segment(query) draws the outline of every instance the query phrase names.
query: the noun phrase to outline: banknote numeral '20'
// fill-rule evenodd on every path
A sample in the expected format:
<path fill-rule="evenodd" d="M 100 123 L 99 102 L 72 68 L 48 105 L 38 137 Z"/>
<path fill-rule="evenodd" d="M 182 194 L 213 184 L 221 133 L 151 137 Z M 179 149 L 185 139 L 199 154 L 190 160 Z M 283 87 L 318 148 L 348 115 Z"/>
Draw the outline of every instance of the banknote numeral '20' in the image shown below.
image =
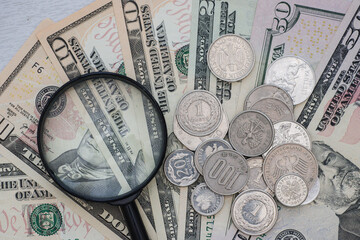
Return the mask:
<path fill-rule="evenodd" d="M 215 4 L 214 1 L 204 0 L 203 0 L 200 2 L 199 9 L 199 14 L 202 15 L 206 15 L 204 14 L 211 16 L 209 15 L 213 15 L 214 11 Z"/>

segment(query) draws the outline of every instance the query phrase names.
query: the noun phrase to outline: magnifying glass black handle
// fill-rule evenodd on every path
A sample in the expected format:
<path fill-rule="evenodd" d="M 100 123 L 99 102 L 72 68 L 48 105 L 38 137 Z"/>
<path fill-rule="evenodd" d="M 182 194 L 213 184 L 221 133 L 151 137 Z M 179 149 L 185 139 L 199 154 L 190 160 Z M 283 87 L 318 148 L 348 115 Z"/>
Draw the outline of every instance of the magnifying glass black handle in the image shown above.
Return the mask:
<path fill-rule="evenodd" d="M 139 212 L 135 203 L 135 201 L 132 201 L 128 203 L 120 206 L 121 209 L 127 224 L 131 237 L 132 240 L 149 240 L 145 227 L 141 219 Z"/>

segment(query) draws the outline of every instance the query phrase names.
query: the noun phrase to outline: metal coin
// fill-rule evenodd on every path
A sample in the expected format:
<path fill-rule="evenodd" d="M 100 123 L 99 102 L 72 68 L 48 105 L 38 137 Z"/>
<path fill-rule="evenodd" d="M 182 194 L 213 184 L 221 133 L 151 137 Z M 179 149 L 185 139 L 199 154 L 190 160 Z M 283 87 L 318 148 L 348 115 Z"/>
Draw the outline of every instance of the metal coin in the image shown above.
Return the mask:
<path fill-rule="evenodd" d="M 269 231 L 275 224 L 277 220 L 278 214 L 277 206 L 273 198 L 268 194 L 262 191 L 256 190 L 249 190 L 239 194 L 234 201 L 232 205 L 231 212 L 232 220 L 235 226 L 242 232 L 249 235 L 253 235 L 257 236 L 265 233 Z"/>
<path fill-rule="evenodd" d="M 232 148 L 230 144 L 224 140 L 220 139 L 210 139 L 202 143 L 197 147 L 194 155 L 194 159 L 195 165 L 199 173 L 202 174 L 202 169 L 206 159 L 209 156 L 213 153 L 217 151 L 226 149 L 230 149 Z"/>
<path fill-rule="evenodd" d="M 311 150 L 311 141 L 309 135 L 304 127 L 300 124 L 296 122 L 288 121 L 283 121 L 275 124 L 274 123 L 275 135 L 273 143 L 273 144 L 268 152 L 264 153 L 263 156 L 266 156 L 269 151 L 273 148 L 279 145 L 287 143 L 296 143 L 302 145 L 310 150 Z"/>
<path fill-rule="evenodd" d="M 244 191 L 253 189 L 256 190 L 261 190 L 266 192 L 272 196 L 275 194 L 268 188 L 268 187 L 264 180 L 262 166 L 263 168 L 263 161 L 264 161 L 262 157 L 255 157 L 247 159 L 247 163 L 249 168 L 249 179 L 247 183 L 243 189 L 241 190 Z"/>
<path fill-rule="evenodd" d="M 308 195 L 306 199 L 301 205 L 305 205 L 310 203 L 314 201 L 317 197 L 320 191 L 320 181 L 318 177 L 315 183 L 310 189 Z"/>
<path fill-rule="evenodd" d="M 249 110 L 254 103 L 264 98 L 274 98 L 278 99 L 282 101 L 288 106 L 290 110 L 293 110 L 293 101 L 290 95 L 285 91 L 279 87 L 269 84 L 264 84 L 266 85 L 261 85 L 255 88 L 251 91 L 250 91 L 245 100 L 244 109 L 245 110 Z"/>
<path fill-rule="evenodd" d="M 293 110 L 288 107 L 284 102 L 275 98 L 263 98 L 252 105 L 251 110 L 257 110 L 267 115 L 271 120 L 274 124 L 281 121 L 293 121 L 294 119 Z"/>
<path fill-rule="evenodd" d="M 295 207 L 300 205 L 304 202 L 307 197 L 308 193 L 308 188 L 306 183 L 304 179 L 298 175 L 294 174 L 288 174 L 280 177 L 277 181 L 275 185 L 275 195 L 279 202 L 286 206 L 291 207 Z"/>
<path fill-rule="evenodd" d="M 270 65 L 267 71 L 264 82 L 267 84 L 272 84 L 277 86 L 285 90 L 292 98 L 295 106 L 296 105 L 304 101 L 309 97 L 312 92 L 314 88 L 316 83 L 316 79 L 314 71 L 310 65 L 303 59 L 299 57 L 295 56 L 287 56 L 279 58 Z"/>
<path fill-rule="evenodd" d="M 207 59 L 208 65 L 212 73 L 218 78 L 225 81 L 232 82 L 240 80 L 246 77 L 251 71 L 254 65 L 255 60 L 254 53 L 253 49 L 250 43 L 245 39 L 237 35 L 232 34 L 228 34 L 220 37 L 211 44 L 208 51 Z"/>
<path fill-rule="evenodd" d="M 203 173 L 204 179 L 208 187 L 213 191 L 219 194 L 224 195 L 230 195 L 240 191 L 246 184 L 248 180 L 249 175 L 248 170 L 248 166 L 245 159 L 242 155 L 237 152 L 233 150 L 221 150 L 214 153 L 207 158 L 205 163 L 203 167 Z"/>
<path fill-rule="evenodd" d="M 318 165 L 315 157 L 312 152 L 303 146 L 298 144 L 292 143 L 280 145 L 274 148 L 268 153 L 266 157 L 263 165 L 263 169 L 264 179 L 270 189 L 274 191 L 276 181 L 282 176 L 290 173 L 294 173 L 299 175 L 304 178 L 309 188 L 313 186 L 317 178 L 318 174 Z"/>
<path fill-rule="evenodd" d="M 258 111 L 252 110 L 242 112 L 236 116 L 234 118 L 230 124 L 229 131 L 229 140 L 234 149 L 235 149 L 242 154 L 249 157 L 258 156 L 262 154 L 268 150 L 271 146 L 273 141 L 274 135 L 274 131 L 273 124 L 269 118 L 264 114 Z"/>
<path fill-rule="evenodd" d="M 164 165 L 164 171 L 166 176 L 169 181 L 175 185 L 180 186 L 188 186 L 195 182 L 198 179 L 199 175 L 195 167 L 193 159 L 194 154 L 191 151 L 183 149 L 172 151 L 166 159 Z"/>
<path fill-rule="evenodd" d="M 205 183 L 201 183 L 197 186 L 196 186 L 192 193 L 191 198 L 191 203 L 195 211 L 199 213 L 200 215 L 209 216 L 215 215 L 216 213 L 220 211 L 224 204 L 224 196 L 218 194 L 210 190 Z"/>
<path fill-rule="evenodd" d="M 181 128 L 188 133 L 195 136 L 205 136 L 210 134 L 214 132 L 219 126 L 221 122 L 222 118 L 222 107 L 220 102 L 215 95 L 208 91 L 202 90 L 196 90 L 189 92 L 182 97 L 178 103 L 176 110 L 176 117 Z"/>
<path fill-rule="evenodd" d="M 222 115 L 222 120 L 218 128 L 212 133 L 208 135 L 201 137 L 194 136 L 189 134 L 182 129 L 179 125 L 177 120 L 175 116 L 173 121 L 174 127 L 173 131 L 176 136 L 180 141 L 183 144 L 189 149 L 193 151 L 203 142 L 209 139 L 215 139 L 213 138 L 223 139 L 228 131 L 229 126 L 229 122 L 227 117 L 224 111 L 223 111 Z"/>

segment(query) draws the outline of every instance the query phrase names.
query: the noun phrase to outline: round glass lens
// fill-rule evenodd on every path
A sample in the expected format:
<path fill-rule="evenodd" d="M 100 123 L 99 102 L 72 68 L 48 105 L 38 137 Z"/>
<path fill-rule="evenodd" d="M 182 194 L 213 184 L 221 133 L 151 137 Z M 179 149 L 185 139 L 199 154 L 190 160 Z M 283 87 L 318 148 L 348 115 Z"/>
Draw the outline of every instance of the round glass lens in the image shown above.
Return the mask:
<path fill-rule="evenodd" d="M 128 78 L 119 75 L 102 73 L 104 74 L 93 74 L 73 80 L 62 87 L 51 98 L 40 119 L 39 126 L 39 150 L 45 166 L 56 182 L 73 195 L 90 200 L 99 201 L 110 201 L 126 197 L 138 191 L 148 183 L 158 170 L 163 160 L 165 152 L 167 137 L 165 121 L 161 111 L 153 97 L 139 84 Z"/>

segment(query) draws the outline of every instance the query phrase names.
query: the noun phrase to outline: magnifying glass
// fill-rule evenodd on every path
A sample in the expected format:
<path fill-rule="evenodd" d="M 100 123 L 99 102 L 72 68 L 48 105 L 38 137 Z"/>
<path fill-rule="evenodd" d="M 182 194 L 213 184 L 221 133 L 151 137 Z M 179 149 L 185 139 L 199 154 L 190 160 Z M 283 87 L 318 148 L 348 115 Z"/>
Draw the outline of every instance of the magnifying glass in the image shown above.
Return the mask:
<path fill-rule="evenodd" d="M 149 91 L 137 82 L 127 77 L 113 73 L 91 73 L 77 78 L 66 83 L 57 90 L 48 101 L 41 115 L 38 126 L 38 147 L 40 156 L 46 169 L 55 182 L 67 192 L 77 197 L 91 201 L 106 202 L 120 206 L 127 223 L 132 239 L 148 239 L 145 228 L 142 222 L 134 201 L 143 189 L 156 174 L 161 165 L 165 155 L 167 139 L 167 131 L 164 117 L 159 106 Z"/>

